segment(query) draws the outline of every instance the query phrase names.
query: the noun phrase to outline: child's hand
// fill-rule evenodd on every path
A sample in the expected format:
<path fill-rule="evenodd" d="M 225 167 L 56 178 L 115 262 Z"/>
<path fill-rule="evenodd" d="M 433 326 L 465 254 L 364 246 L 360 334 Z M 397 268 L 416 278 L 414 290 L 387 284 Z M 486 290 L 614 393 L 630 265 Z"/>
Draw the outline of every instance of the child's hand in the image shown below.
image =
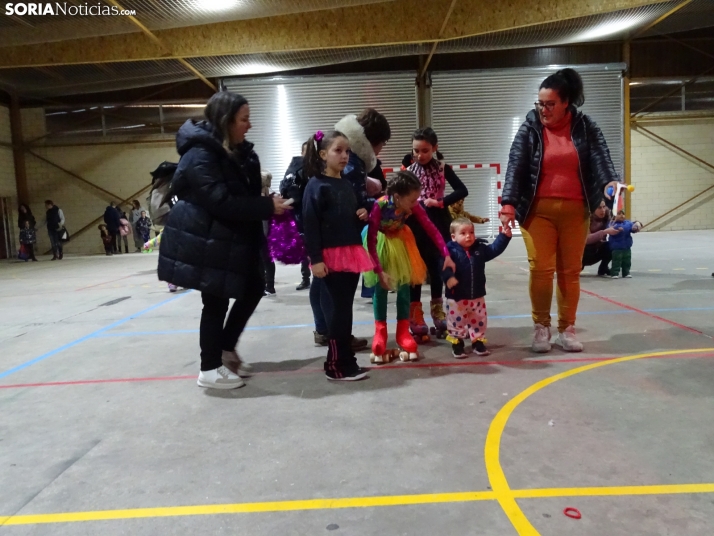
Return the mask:
<path fill-rule="evenodd" d="M 512 237 L 512 230 L 510 227 L 506 226 L 504 226 L 502 231 L 503 232 L 501 233 L 510 238 Z"/>
<path fill-rule="evenodd" d="M 424 202 L 424 206 L 427 207 L 443 207 L 443 202 L 435 200 L 436 199 L 426 199 Z"/>
<path fill-rule="evenodd" d="M 328 275 L 329 271 L 324 262 L 320 262 L 312 265 L 312 272 L 314 277 L 320 278 L 324 278 Z"/>
<path fill-rule="evenodd" d="M 484 224 L 490 222 L 490 218 L 482 218 L 482 223 Z"/>
<path fill-rule="evenodd" d="M 455 277 L 451 277 L 446 283 L 447 288 L 450 289 L 451 289 L 457 285 L 458 285 L 459 282 L 458 281 Z"/>
<path fill-rule="evenodd" d="M 389 278 L 386 273 L 382 272 L 378 275 L 379 279 L 379 282 L 381 287 L 386 290 L 390 290 L 390 283 Z"/>
<path fill-rule="evenodd" d="M 364 208 L 360 208 L 356 213 L 359 220 L 363 221 L 367 221 L 368 217 L 368 213 L 366 209 Z"/>
<path fill-rule="evenodd" d="M 619 234 L 623 230 L 620 228 L 610 227 L 606 229 L 605 230 L 605 234 L 610 236 Z"/>

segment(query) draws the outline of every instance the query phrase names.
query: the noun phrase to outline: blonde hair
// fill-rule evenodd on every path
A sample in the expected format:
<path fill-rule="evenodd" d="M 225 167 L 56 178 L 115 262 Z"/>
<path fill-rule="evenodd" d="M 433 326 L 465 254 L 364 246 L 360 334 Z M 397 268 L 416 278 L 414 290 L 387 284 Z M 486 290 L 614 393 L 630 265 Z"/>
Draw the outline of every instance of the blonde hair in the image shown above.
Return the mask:
<path fill-rule="evenodd" d="M 452 221 L 450 227 L 450 233 L 453 234 L 457 231 L 458 228 L 465 225 L 470 226 L 473 230 L 474 224 L 468 219 L 463 217 L 459 217 Z"/>

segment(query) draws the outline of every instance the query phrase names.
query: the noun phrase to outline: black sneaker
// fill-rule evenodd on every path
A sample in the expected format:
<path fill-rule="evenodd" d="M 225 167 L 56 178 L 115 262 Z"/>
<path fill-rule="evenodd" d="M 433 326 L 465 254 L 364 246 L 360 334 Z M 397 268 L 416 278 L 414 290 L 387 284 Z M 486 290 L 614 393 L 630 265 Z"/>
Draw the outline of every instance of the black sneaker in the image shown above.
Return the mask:
<path fill-rule="evenodd" d="M 343 373 L 325 372 L 327 379 L 331 381 L 358 381 L 368 377 L 368 370 L 360 368 L 355 369 L 355 370 L 348 373 Z"/>
<path fill-rule="evenodd" d="M 296 288 L 297 291 L 307 290 L 310 289 L 311 283 L 309 279 L 304 279 Z"/>
<path fill-rule="evenodd" d="M 327 346 L 329 341 L 329 338 L 325 335 L 321 334 L 316 331 L 314 331 L 314 342 L 316 346 Z"/>
<path fill-rule="evenodd" d="M 464 343 L 461 339 L 456 343 L 452 343 L 452 354 L 454 358 L 459 359 L 463 359 L 467 357 L 464 347 Z"/>
<path fill-rule="evenodd" d="M 486 356 L 490 355 L 490 351 L 486 347 L 482 340 L 475 340 L 472 345 L 472 349 L 475 354 L 479 356 Z"/>

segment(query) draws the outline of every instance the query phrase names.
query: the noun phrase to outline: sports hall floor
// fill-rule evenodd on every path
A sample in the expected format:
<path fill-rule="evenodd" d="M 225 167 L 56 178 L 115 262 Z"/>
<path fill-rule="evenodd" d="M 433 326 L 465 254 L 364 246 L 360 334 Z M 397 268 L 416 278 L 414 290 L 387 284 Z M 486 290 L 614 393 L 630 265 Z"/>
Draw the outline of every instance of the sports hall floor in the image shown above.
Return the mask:
<path fill-rule="evenodd" d="M 314 347 L 307 293 L 294 291 L 298 269 L 278 267 L 278 296 L 261 302 L 239 351 L 260 372 L 241 389 L 224 393 L 197 388 L 200 297 L 195 291 L 171 295 L 155 276 L 156 254 L 65 258 L 63 262 L 0 263 L 0 535 L 323 535 L 641 535 L 712 536 L 714 525 L 714 231 L 639 234 L 635 238 L 632 280 L 597 279 L 594 266 L 584 271 L 578 330 L 586 351 L 576 356 L 558 351 L 535 357 L 528 349 L 531 334 L 525 253 L 521 238 L 515 238 L 505 254 L 488 265 L 489 359 L 455 362 L 445 341 L 425 347 L 423 361 L 374 369 L 369 380 L 352 384 L 330 384 L 320 371 L 325 349 Z M 358 297 L 355 303 L 355 335 L 371 336 L 372 307 Z M 562 514 L 566 507 L 578 508 L 583 517 L 577 521 Z"/>

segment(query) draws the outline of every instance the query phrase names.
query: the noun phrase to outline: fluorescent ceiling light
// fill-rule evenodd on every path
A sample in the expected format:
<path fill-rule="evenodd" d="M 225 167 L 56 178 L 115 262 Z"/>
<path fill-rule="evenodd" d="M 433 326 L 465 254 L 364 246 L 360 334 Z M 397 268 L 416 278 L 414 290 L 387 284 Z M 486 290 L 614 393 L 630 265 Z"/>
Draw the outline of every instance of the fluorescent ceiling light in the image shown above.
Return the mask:
<path fill-rule="evenodd" d="M 231 10 L 241 5 L 245 0 L 196 0 L 194 4 L 196 8 L 202 11 L 215 12 L 223 12 Z"/>
<path fill-rule="evenodd" d="M 627 19 L 614 21 L 615 22 L 606 22 L 598 25 L 588 30 L 579 36 L 579 39 L 584 40 L 588 40 L 595 39 L 619 33 L 638 25 L 642 21 L 642 17 L 632 17 Z"/>
<path fill-rule="evenodd" d="M 262 63 L 257 62 L 246 64 L 238 65 L 233 68 L 233 75 L 244 75 L 259 74 L 275 72 L 284 70 L 284 68 L 273 65 Z"/>

